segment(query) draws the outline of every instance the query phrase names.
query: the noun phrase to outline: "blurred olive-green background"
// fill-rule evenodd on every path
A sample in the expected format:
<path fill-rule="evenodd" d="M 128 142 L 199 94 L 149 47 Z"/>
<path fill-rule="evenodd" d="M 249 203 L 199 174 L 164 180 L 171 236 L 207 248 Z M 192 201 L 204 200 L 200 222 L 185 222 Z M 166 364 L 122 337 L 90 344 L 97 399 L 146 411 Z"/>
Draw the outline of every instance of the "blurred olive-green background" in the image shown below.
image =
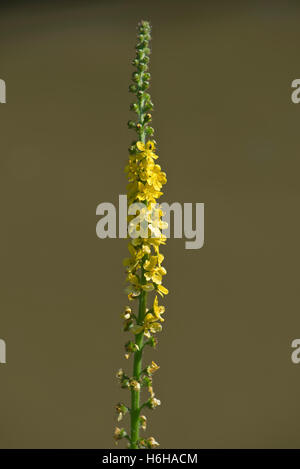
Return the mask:
<path fill-rule="evenodd" d="M 7 343 L 7 365 L 0 365 L 0 447 L 5 448 L 113 448 L 114 404 L 128 396 L 116 384 L 115 373 L 121 367 L 132 366 L 123 359 L 123 344 L 128 338 L 122 331 L 119 314 L 126 303 L 122 259 L 127 255 L 126 240 L 96 238 L 96 206 L 101 202 L 117 202 L 119 194 L 125 193 L 126 181 L 123 170 L 127 157 L 127 148 L 134 135 L 127 128 L 130 98 L 127 91 L 132 67 L 137 22 L 142 18 L 153 22 L 151 95 L 155 104 L 154 123 L 161 164 L 168 174 L 165 202 L 205 202 L 205 246 L 199 250 L 185 250 L 183 240 L 170 240 L 165 248 L 168 289 L 166 321 L 157 351 L 148 351 L 147 360 L 155 359 L 161 366 L 155 377 L 155 390 L 163 405 L 149 415 L 149 431 L 165 448 L 300 447 L 300 365 L 291 364 L 291 340 L 300 337 L 299 293 L 300 232 L 299 141 L 300 106 L 291 103 L 291 81 L 300 77 L 299 54 L 300 35 L 298 2 L 121 1 L 3 2 L 0 13 L 0 77 L 7 83 L 7 103 L 0 105 L 0 150 L 1 258 L 0 335 Z"/>

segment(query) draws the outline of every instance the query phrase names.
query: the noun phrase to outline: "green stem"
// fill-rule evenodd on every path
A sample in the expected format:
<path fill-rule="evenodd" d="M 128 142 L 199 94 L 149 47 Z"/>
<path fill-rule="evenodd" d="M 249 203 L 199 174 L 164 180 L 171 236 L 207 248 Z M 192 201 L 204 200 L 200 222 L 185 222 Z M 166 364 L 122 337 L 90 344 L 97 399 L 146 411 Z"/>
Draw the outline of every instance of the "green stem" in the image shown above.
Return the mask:
<path fill-rule="evenodd" d="M 140 403 L 140 390 L 136 391 L 132 388 L 131 393 L 131 449 L 138 449 L 139 431 L 139 425 Z M 142 331 L 141 333 L 136 335 L 135 343 L 138 345 L 139 349 L 138 351 L 134 353 L 133 376 L 137 381 L 140 377 L 142 369 L 142 350 L 144 334 Z M 139 302 L 139 306 L 138 323 L 142 324 L 146 311 L 146 292 L 142 291 L 140 297 Z"/>

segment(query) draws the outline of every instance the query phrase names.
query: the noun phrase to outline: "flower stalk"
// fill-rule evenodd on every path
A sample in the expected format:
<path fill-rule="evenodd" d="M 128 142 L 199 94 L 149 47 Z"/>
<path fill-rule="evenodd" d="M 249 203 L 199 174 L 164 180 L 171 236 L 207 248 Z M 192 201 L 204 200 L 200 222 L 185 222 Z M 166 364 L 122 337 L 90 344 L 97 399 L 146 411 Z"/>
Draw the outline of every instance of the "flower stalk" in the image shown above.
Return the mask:
<path fill-rule="evenodd" d="M 152 374 L 160 367 L 154 362 L 143 368 L 143 353 L 146 346 L 155 347 L 157 343 L 156 334 L 162 330 L 164 307 L 158 304 L 158 295 L 163 296 L 169 292 L 162 284 L 162 278 L 166 274 L 166 270 L 162 265 L 164 258 L 159 249 L 161 245 L 165 244 L 166 238 L 160 230 L 168 227 L 162 220 L 162 212 L 156 200 L 162 195 L 161 188 L 166 182 L 166 175 L 155 161 L 158 157 L 155 151 L 155 142 L 152 138 L 154 130 L 149 124 L 152 119 L 151 113 L 153 106 L 150 95 L 147 91 L 149 87 L 150 74 L 148 70 L 150 50 L 149 46 L 151 29 L 148 21 L 141 21 L 138 26 L 138 39 L 136 47 L 136 56 L 132 63 L 135 69 L 132 75 L 132 83 L 128 90 L 136 96 L 136 101 L 131 104 L 130 109 L 136 113 L 137 119 L 128 121 L 128 127 L 137 133 L 137 140 L 133 141 L 129 149 L 129 162 L 125 169 L 128 179 L 128 205 L 139 203 L 139 220 L 136 224 L 136 217 L 130 214 L 129 218 L 128 233 L 131 238 L 128 245 L 130 257 L 124 260 L 129 285 L 126 289 L 129 302 L 138 303 L 137 314 L 131 307 L 127 306 L 121 316 L 124 320 L 124 331 L 133 333 L 135 339 L 128 341 L 125 345 L 125 358 L 129 359 L 133 355 L 133 367 L 132 378 L 126 374 L 121 368 L 117 374 L 122 388 L 130 390 L 131 396 L 131 405 L 130 409 L 124 404 L 117 404 L 118 422 L 122 419 L 125 414 L 130 414 L 130 424 L 131 428 L 128 434 L 124 428 L 116 427 L 114 435 L 116 442 L 123 438 L 128 440 L 128 447 L 132 449 L 149 448 L 156 448 L 159 444 L 153 437 L 141 438 L 139 430 L 146 430 L 147 420 L 146 416 L 141 414 L 142 409 L 154 409 L 161 403 L 154 395 Z M 141 404 L 141 390 L 146 387 L 151 397 Z M 151 293 L 154 297 L 150 303 Z M 131 236 L 134 231 L 136 236 Z"/>

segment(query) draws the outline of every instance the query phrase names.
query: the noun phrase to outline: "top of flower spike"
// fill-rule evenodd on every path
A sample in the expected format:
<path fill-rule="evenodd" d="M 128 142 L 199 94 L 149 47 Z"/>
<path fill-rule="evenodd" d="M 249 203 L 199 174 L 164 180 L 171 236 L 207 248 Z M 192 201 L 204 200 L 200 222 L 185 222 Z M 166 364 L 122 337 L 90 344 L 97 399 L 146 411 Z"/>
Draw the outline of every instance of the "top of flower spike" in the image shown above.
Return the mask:
<path fill-rule="evenodd" d="M 128 127 L 135 130 L 138 135 L 138 141 L 145 143 L 147 138 L 152 136 L 155 130 L 148 124 L 151 122 L 152 118 L 151 112 L 153 108 L 153 104 L 150 95 L 146 90 L 150 87 L 150 73 L 148 72 L 150 51 L 149 44 L 151 37 L 150 33 L 151 29 L 150 25 L 148 21 L 141 21 L 138 26 L 138 30 L 136 50 L 136 56 L 132 63 L 135 68 L 135 70 L 132 75 L 132 79 L 133 83 L 129 86 L 129 91 L 135 94 L 137 99 L 130 105 L 130 109 L 134 111 L 137 115 L 137 121 L 131 120 L 128 123 Z M 135 151 L 134 147 L 136 142 L 133 143 L 129 150 L 131 152 Z"/>

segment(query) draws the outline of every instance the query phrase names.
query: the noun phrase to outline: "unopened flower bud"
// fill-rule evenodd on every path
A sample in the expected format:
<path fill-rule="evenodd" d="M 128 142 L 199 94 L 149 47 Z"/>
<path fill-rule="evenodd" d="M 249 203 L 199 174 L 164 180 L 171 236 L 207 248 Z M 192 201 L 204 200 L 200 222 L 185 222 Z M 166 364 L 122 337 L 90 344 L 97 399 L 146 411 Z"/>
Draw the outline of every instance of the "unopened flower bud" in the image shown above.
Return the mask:
<path fill-rule="evenodd" d="M 140 417 L 140 424 L 141 428 L 145 431 L 147 426 L 147 420 L 146 416 L 142 415 Z"/>
<path fill-rule="evenodd" d="M 131 103 L 130 106 L 130 110 L 137 112 L 138 110 L 138 105 L 135 103 Z"/>
<path fill-rule="evenodd" d="M 144 376 L 143 375 L 142 384 L 144 387 L 148 387 L 148 390 L 149 388 L 152 384 L 152 377 L 148 376 Z"/>
<path fill-rule="evenodd" d="M 156 397 L 151 397 L 147 403 L 147 406 L 151 409 L 153 409 L 160 405 L 161 405 L 161 401 L 155 398 Z"/>
<path fill-rule="evenodd" d="M 158 342 L 157 338 L 156 338 L 152 336 L 148 341 L 148 345 L 154 348 L 155 348 Z"/>
<path fill-rule="evenodd" d="M 137 86 L 133 84 L 132 83 L 129 87 L 129 92 L 131 92 L 135 93 L 137 90 Z"/>
<path fill-rule="evenodd" d="M 153 104 L 151 101 L 147 101 L 144 105 L 144 109 L 147 111 L 148 110 L 152 110 L 154 105 Z"/>
<path fill-rule="evenodd" d="M 116 411 L 118 415 L 118 421 L 121 421 L 123 417 L 128 411 L 128 409 L 124 404 L 118 403 L 116 406 Z"/>
<path fill-rule="evenodd" d="M 139 351 L 139 347 L 138 344 L 134 343 L 133 341 L 129 341 L 125 344 L 125 348 L 126 352 L 131 353 L 136 353 L 134 352 Z"/>
<path fill-rule="evenodd" d="M 116 375 L 117 378 L 121 380 L 123 378 L 124 374 L 123 369 L 119 369 Z"/>
<path fill-rule="evenodd" d="M 149 135 L 150 136 L 154 134 L 154 129 L 151 127 L 147 127 L 146 130 L 147 135 Z"/>
<path fill-rule="evenodd" d="M 146 441 L 148 449 L 149 448 L 153 448 L 151 449 L 158 447 L 159 445 L 159 443 L 153 438 L 155 437 L 149 437 Z"/>
<path fill-rule="evenodd" d="M 124 389 L 128 389 L 130 387 L 130 383 L 129 379 L 123 379 L 121 383 L 121 387 Z"/>
<path fill-rule="evenodd" d="M 115 441 L 116 439 L 116 443 L 117 445 L 117 441 L 122 439 L 123 438 L 127 436 L 127 433 L 124 428 L 120 429 L 121 428 L 117 427 L 115 428 L 114 437 Z"/>
<path fill-rule="evenodd" d="M 132 311 L 130 307 L 128 306 L 127 306 L 122 314 L 121 313 L 121 318 L 126 319 L 124 320 L 129 320 L 131 317 Z"/>
<path fill-rule="evenodd" d="M 129 129 L 134 129 L 138 126 L 137 125 L 134 121 L 130 120 L 129 120 L 127 124 Z"/>
<path fill-rule="evenodd" d="M 139 391 L 140 389 L 140 383 L 136 380 L 132 379 L 130 382 L 130 386 L 136 391 Z"/>
<path fill-rule="evenodd" d="M 144 80 L 141 86 L 141 89 L 144 90 L 148 89 L 150 84 L 149 81 L 145 80 L 145 82 Z"/>

